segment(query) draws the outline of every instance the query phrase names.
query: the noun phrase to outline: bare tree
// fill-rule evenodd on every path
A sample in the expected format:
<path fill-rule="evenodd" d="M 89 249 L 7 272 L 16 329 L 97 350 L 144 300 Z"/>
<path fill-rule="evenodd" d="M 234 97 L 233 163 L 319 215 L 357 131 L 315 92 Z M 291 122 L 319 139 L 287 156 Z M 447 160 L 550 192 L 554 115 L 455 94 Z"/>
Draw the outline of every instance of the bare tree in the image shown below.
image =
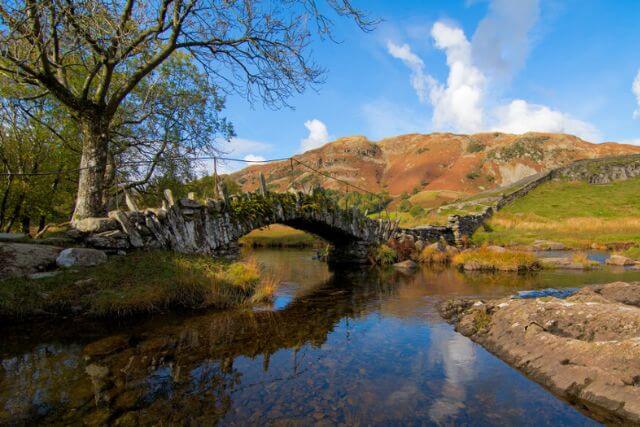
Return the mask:
<path fill-rule="evenodd" d="M 67 107 L 79 124 L 82 132 L 81 169 L 74 219 L 103 215 L 105 182 L 109 160 L 114 118 L 124 101 L 141 82 L 178 51 L 187 51 L 210 77 L 227 90 L 241 92 L 251 100 L 260 100 L 271 106 L 284 105 L 288 97 L 321 80 L 322 71 L 309 57 L 309 44 L 314 34 L 331 37 L 332 23 L 327 12 L 353 18 L 360 27 L 366 30 L 373 24 L 347 0 L 274 0 L 262 2 L 258 0 L 0 0 L 0 73 L 12 81 L 31 98 L 51 96 Z"/>

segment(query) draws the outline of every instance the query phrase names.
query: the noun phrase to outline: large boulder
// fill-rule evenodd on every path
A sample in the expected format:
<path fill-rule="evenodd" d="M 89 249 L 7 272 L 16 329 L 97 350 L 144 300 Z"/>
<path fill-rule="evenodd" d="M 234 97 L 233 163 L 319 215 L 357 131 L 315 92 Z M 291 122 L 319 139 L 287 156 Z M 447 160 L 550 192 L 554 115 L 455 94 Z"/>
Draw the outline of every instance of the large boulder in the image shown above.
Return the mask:
<path fill-rule="evenodd" d="M 100 250 L 87 248 L 68 248 L 61 251 L 56 260 L 57 265 L 61 267 L 72 267 L 77 266 L 81 267 L 98 265 L 107 261 L 107 255 Z"/>
<path fill-rule="evenodd" d="M 620 255 L 612 255 L 606 260 L 606 264 L 610 265 L 619 266 L 630 266 L 635 264 L 635 261 L 627 257 Z"/>
<path fill-rule="evenodd" d="M 86 233 L 100 233 L 108 231 L 117 230 L 120 228 L 118 223 L 115 219 L 111 218 L 100 218 L 94 217 L 92 218 L 87 218 L 75 221 L 73 225 L 75 229 L 81 232 Z"/>
<path fill-rule="evenodd" d="M 640 334 L 640 283 L 615 283 L 585 287 L 566 299 L 550 297 L 523 299 L 506 298 L 492 301 L 457 300 L 441 305 L 441 313 L 455 325 L 457 331 L 469 337 L 558 396 L 589 412 L 592 416 L 606 424 L 640 425 L 640 344 L 637 339 Z"/>
<path fill-rule="evenodd" d="M 558 250 L 564 250 L 566 249 L 565 245 L 559 242 L 550 241 L 546 240 L 536 240 L 532 245 L 532 246 L 535 250 L 549 250 L 553 251 Z"/>
<path fill-rule="evenodd" d="M 36 273 L 56 267 L 56 258 L 63 248 L 55 246 L 40 245 L 21 243 L 0 243 L 0 278 L 30 275 Z"/>

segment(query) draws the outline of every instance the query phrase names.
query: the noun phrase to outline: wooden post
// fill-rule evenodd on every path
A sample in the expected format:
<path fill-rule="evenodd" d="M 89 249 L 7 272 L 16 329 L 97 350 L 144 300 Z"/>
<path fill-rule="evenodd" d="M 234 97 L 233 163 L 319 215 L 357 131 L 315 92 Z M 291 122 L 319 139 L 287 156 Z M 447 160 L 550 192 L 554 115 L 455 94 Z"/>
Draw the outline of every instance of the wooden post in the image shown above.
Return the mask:
<path fill-rule="evenodd" d="M 265 178 L 262 172 L 260 172 L 259 175 L 259 190 L 260 194 L 264 196 L 266 195 L 268 191 L 266 183 Z"/>
<path fill-rule="evenodd" d="M 290 187 L 293 188 L 294 188 L 294 171 L 293 162 L 293 158 L 290 158 L 290 169 L 291 173 L 290 180 Z"/>
<path fill-rule="evenodd" d="M 215 200 L 220 198 L 220 194 L 218 186 L 217 162 L 217 159 L 218 158 L 214 157 L 214 173 L 213 177 L 214 191 L 214 196 Z"/>
<path fill-rule="evenodd" d="M 135 201 L 128 191 L 124 189 L 125 196 L 125 200 L 127 207 L 130 211 L 136 212 L 140 211 Z"/>
<path fill-rule="evenodd" d="M 168 207 L 171 207 L 175 204 L 175 200 L 172 191 L 169 189 L 165 189 L 164 191 L 164 195 L 166 202 L 167 200 Z"/>
<path fill-rule="evenodd" d="M 195 192 L 188 192 L 187 198 L 190 200 L 194 200 L 196 199 Z"/>
<path fill-rule="evenodd" d="M 218 185 L 219 185 L 219 192 L 222 196 L 225 203 L 227 206 L 229 203 L 229 196 L 227 187 L 225 182 L 224 181 L 220 181 Z"/>

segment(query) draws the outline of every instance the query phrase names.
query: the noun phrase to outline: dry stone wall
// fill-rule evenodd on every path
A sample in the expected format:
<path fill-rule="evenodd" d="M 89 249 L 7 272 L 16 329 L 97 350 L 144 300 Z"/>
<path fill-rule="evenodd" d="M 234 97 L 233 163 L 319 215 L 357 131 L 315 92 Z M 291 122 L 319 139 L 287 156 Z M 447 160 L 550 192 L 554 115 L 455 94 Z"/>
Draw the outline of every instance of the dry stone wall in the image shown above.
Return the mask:
<path fill-rule="evenodd" d="M 175 201 L 170 193 L 166 193 L 162 208 L 139 211 L 112 211 L 107 218 L 86 220 L 77 227 L 88 245 L 105 249 L 149 248 L 168 249 L 176 252 L 221 255 L 237 252 L 239 238 L 258 228 L 277 223 L 288 225 L 319 236 L 333 245 L 328 257 L 334 262 L 366 262 L 370 247 L 385 242 L 398 233 L 397 222 L 372 220 L 356 209 L 346 210 L 339 207 L 335 201 L 320 189 L 308 194 L 300 193 L 247 193 L 224 200 L 208 200 L 204 203 L 188 198 Z"/>

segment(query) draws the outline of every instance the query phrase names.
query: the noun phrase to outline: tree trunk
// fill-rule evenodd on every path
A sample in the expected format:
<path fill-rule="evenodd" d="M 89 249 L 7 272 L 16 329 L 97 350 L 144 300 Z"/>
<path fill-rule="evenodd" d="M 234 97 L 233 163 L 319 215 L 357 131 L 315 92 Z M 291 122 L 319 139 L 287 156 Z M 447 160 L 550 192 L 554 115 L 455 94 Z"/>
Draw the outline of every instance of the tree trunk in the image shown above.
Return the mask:
<path fill-rule="evenodd" d="M 100 217 L 106 215 L 103 200 L 104 190 L 104 179 L 108 155 L 109 131 L 109 121 L 101 115 L 94 115 L 90 117 L 82 117 L 81 122 L 83 134 L 83 146 L 80 167 L 78 189 L 75 208 L 71 222 L 90 217 Z"/>
<path fill-rule="evenodd" d="M 6 232 L 11 232 L 12 229 L 15 222 L 19 217 L 21 213 L 23 203 L 26 196 L 27 195 L 23 192 L 19 194 L 17 203 L 16 204 L 12 215 L 5 229 Z"/>
<path fill-rule="evenodd" d="M 21 229 L 22 233 L 29 235 L 30 233 L 30 229 L 31 221 L 29 216 L 24 214 L 21 218 Z"/>
<path fill-rule="evenodd" d="M 40 215 L 39 217 L 38 228 L 37 232 L 40 233 L 46 226 L 46 218 L 44 215 Z"/>
<path fill-rule="evenodd" d="M 3 194 L 2 199 L 0 203 L 0 231 L 4 224 L 5 219 L 6 215 L 6 210 L 7 204 L 11 189 L 11 186 L 14 178 L 13 175 L 8 175 L 7 186 Z"/>

